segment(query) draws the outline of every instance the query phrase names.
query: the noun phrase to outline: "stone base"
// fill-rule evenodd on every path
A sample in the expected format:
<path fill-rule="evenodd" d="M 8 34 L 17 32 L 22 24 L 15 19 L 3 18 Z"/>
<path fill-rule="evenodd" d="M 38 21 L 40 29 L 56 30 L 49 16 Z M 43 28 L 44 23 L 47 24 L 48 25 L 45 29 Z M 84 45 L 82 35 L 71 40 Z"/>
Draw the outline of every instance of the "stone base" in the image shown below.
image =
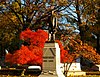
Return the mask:
<path fill-rule="evenodd" d="M 63 74 L 63 73 L 60 68 L 60 49 L 58 43 L 46 43 L 43 50 L 43 75 L 44 73 L 43 77 L 48 77 L 50 74 L 51 76 L 50 77 L 65 77 Z M 48 76 L 46 76 L 46 75 L 47 75 Z"/>
<path fill-rule="evenodd" d="M 58 43 L 45 43 L 45 45 L 43 51 L 43 72 L 47 72 L 52 71 L 52 72 L 56 71 L 58 65 L 59 67 L 60 63 L 60 49 Z"/>

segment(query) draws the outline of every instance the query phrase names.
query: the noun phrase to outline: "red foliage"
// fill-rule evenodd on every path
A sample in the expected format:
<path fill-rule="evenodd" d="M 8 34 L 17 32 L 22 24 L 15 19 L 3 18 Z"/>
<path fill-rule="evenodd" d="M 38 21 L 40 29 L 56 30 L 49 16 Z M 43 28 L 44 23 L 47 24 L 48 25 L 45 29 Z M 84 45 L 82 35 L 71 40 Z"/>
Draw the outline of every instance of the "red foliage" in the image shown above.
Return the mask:
<path fill-rule="evenodd" d="M 65 50 L 62 44 L 59 40 L 57 40 L 55 41 L 59 44 L 60 50 L 60 58 L 62 63 L 68 62 L 72 62 L 73 58 L 68 52 L 69 51 Z"/>
<path fill-rule="evenodd" d="M 47 32 L 46 32 L 42 30 L 40 30 L 40 29 L 35 32 L 34 32 L 29 29 L 27 29 L 20 34 L 20 39 L 24 40 L 32 45 L 33 45 L 43 48 L 44 46 L 44 44 L 46 40 L 48 37 L 48 36 Z"/>
<path fill-rule="evenodd" d="M 6 62 L 9 62 L 13 64 L 25 64 L 40 65 L 41 66 L 43 61 L 42 54 L 43 56 L 43 51 L 42 50 L 44 47 L 45 42 L 48 37 L 48 35 L 45 31 L 41 30 L 37 30 L 36 32 L 31 31 L 30 29 L 27 29 L 20 34 L 20 39 L 21 39 L 29 43 L 29 46 L 26 46 L 22 45 L 22 47 L 18 50 L 16 50 L 14 54 L 10 54 L 10 53 L 6 55 L 6 60 L 5 58 Z M 68 51 L 64 50 L 64 48 L 62 44 L 59 40 L 56 40 L 56 42 L 58 42 L 60 49 L 60 53 L 61 57 L 60 55 L 61 61 L 62 62 L 71 62 L 73 60 L 71 56 L 71 55 L 68 54 Z"/>
<path fill-rule="evenodd" d="M 25 40 L 25 41 L 29 38 L 33 37 L 34 33 L 35 32 L 32 32 L 28 27 L 25 31 L 21 32 L 20 37 L 20 39 Z"/>
<path fill-rule="evenodd" d="M 8 53 L 6 56 L 6 60 L 5 58 L 6 62 L 9 62 L 13 64 L 30 64 L 41 65 L 42 63 L 42 49 L 37 47 L 33 47 L 33 48 L 31 51 L 27 46 L 23 46 L 20 48 L 21 49 L 14 52 L 16 53 L 12 54 Z"/>
<path fill-rule="evenodd" d="M 48 35 L 45 31 L 41 30 L 37 30 L 37 32 L 34 32 L 29 29 L 27 29 L 20 34 L 20 39 L 21 39 L 29 43 L 31 45 L 27 46 L 22 45 L 22 47 L 18 50 L 16 50 L 14 54 L 10 54 L 10 53 L 6 55 L 5 61 L 8 62 L 10 62 L 12 64 L 25 64 L 40 65 L 41 67 L 43 60 L 42 56 L 43 54 L 42 48 L 44 47 L 45 42 L 48 37 Z"/>
<path fill-rule="evenodd" d="M 59 41 L 61 40 L 57 40 L 55 41 L 59 44 L 60 50 L 63 50 L 64 48 L 61 42 Z"/>
<path fill-rule="evenodd" d="M 5 60 L 6 62 L 10 62 L 11 64 L 12 60 L 11 62 L 12 56 L 12 54 L 8 53 L 7 55 L 6 53 Z"/>

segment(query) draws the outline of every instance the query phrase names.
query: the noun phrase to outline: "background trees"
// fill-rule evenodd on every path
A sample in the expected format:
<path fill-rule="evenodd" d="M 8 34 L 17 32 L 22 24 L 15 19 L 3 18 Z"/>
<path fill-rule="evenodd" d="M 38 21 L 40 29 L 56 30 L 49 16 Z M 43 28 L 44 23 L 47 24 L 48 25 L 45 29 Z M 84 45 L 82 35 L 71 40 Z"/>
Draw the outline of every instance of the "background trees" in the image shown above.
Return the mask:
<path fill-rule="evenodd" d="M 96 44 L 97 52 L 100 54 L 99 50 L 100 52 L 100 33 L 99 35 L 100 31 L 100 1 L 97 0 L 96 2 L 96 6 L 95 4 L 96 8 L 99 8 L 97 9 L 96 10 L 96 21 L 97 19 L 96 23 L 92 24 L 91 29 L 90 27 L 90 31 L 95 35 L 93 36 L 96 36 L 95 40 L 96 38 Z"/>
<path fill-rule="evenodd" d="M 27 28 L 30 28 L 36 30 L 39 28 L 43 28 L 43 29 L 48 27 L 47 24 L 50 23 L 50 19 L 47 18 L 50 16 L 51 16 L 51 12 L 54 11 L 54 17 L 55 15 L 58 19 L 58 33 L 56 33 L 60 36 L 62 33 L 70 37 L 72 36 L 74 39 L 76 34 L 75 32 L 78 32 L 80 35 L 80 39 L 84 42 L 88 42 L 86 43 L 92 44 L 94 40 L 94 42 L 93 46 L 97 48 L 97 49 L 99 53 L 99 37 L 100 35 L 98 35 L 100 30 L 99 29 L 100 26 L 98 25 L 99 23 L 99 17 L 98 19 L 99 11 L 99 0 L 67 0 L 69 1 L 63 0 L 0 0 L 0 27 L 2 27 L 0 32 L 0 36 L 3 38 L 0 38 L 2 40 L 0 43 L 1 49 L 2 47 L 1 51 L 3 51 L 6 49 L 8 49 L 12 51 L 18 49 L 20 45 L 19 41 L 21 41 L 18 39 L 20 33 Z M 94 39 L 90 38 L 94 36 L 98 37 L 97 38 L 96 40 Z M 68 40 L 71 40 L 69 39 L 68 38 L 66 43 L 68 44 Z M 96 41 L 98 42 L 96 44 L 95 40 Z M 57 38 L 58 40 L 58 36 L 56 36 Z M 16 48 L 14 47 L 17 46 Z M 12 49 L 13 48 L 15 49 Z"/>
<path fill-rule="evenodd" d="M 18 33 L 20 33 L 18 31 L 20 30 L 17 30 L 21 28 L 16 24 L 14 23 L 17 23 L 16 18 L 15 18 L 10 14 L 5 15 L 0 13 L 0 52 L 1 50 L 0 55 L 4 55 L 5 51 L 5 49 L 8 49 L 12 51 L 16 49 L 18 49 L 19 45 L 18 47 L 19 43 L 18 45 L 19 41 L 18 39 L 19 37 Z M 12 20 L 11 19 L 15 19 L 12 23 Z"/>
<path fill-rule="evenodd" d="M 99 36 L 97 38 L 96 32 L 97 34 L 100 30 L 99 31 L 100 26 L 96 26 L 96 23 L 100 24 L 97 22 L 99 21 L 97 17 L 98 11 L 100 8 L 100 6 L 98 5 L 100 1 L 90 0 L 72 0 L 72 4 L 64 10 L 62 11 L 61 16 L 62 17 L 60 21 L 65 20 L 61 23 L 60 24 L 60 25 L 64 25 L 64 27 L 65 25 L 64 30 L 66 27 L 67 32 L 71 31 L 69 29 L 73 30 L 69 33 L 66 35 L 70 34 L 69 35 L 77 31 L 78 30 L 79 30 L 80 38 L 83 42 L 88 43 L 88 44 L 93 46 L 93 47 L 97 48 L 97 49 L 98 53 L 100 50 L 98 50 L 99 48 L 98 46 L 100 45 L 99 38 L 98 38 Z M 96 35 L 97 39 L 92 39 L 95 38 Z M 98 42 L 96 42 L 97 40 L 98 39 Z"/>
<path fill-rule="evenodd" d="M 66 4 L 67 5 L 69 4 L 65 2 L 64 4 L 62 1 L 59 1 L 55 3 L 53 0 L 52 1 L 48 1 L 42 0 L 44 1 L 39 0 L 33 1 L 35 0 L 25 0 L 27 1 L 23 0 L 0 0 L 0 9 L 1 19 L 0 19 L 2 23 L 0 23 L 1 28 L 2 27 L 1 35 L 2 39 L 1 37 L 1 49 L 2 47 L 1 51 L 3 51 L 4 53 L 5 49 L 9 49 L 11 51 L 18 49 L 18 46 L 16 45 L 20 45 L 17 43 L 21 41 L 19 39 L 18 41 L 19 35 L 20 33 L 27 28 L 30 28 L 35 30 L 40 27 L 47 26 L 46 24 L 48 23 L 50 19 L 48 21 L 48 16 L 51 16 L 51 12 L 52 10 L 56 10 L 55 13 L 56 13 L 55 16 L 58 12 L 59 9 L 59 11 L 64 9 L 60 8 L 63 7 L 61 6 Z M 15 49 L 11 49 L 15 47 L 15 46 L 17 46 L 17 48 Z M 6 34 L 4 35 L 2 36 L 2 34 Z M 11 34 L 11 35 L 9 34 L 10 32 Z M 2 40 L 5 39 L 5 41 Z M 9 26 L 8 24 L 9 22 Z M 8 43 L 8 47 L 7 45 Z M 5 18 L 7 19 L 4 19 Z M 14 42 L 15 41 L 17 42 Z M 3 44 L 4 43 L 6 44 Z M 14 47 L 11 47 L 12 46 Z"/>

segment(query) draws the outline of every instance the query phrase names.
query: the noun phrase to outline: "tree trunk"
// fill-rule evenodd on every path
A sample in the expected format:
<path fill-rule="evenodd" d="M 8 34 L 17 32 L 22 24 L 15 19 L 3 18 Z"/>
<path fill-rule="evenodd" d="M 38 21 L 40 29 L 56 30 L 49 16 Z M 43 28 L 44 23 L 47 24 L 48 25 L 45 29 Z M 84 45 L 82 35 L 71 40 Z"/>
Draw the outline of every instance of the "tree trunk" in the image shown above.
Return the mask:
<path fill-rule="evenodd" d="M 2 44 L 0 47 L 0 57 L 1 59 L 4 55 L 5 57 L 5 48 Z"/>
<path fill-rule="evenodd" d="M 96 50 L 97 48 L 97 53 L 99 53 L 100 55 L 100 38 L 98 33 L 97 36 L 97 45 Z"/>
<path fill-rule="evenodd" d="M 76 11 L 77 17 L 78 19 L 77 24 L 79 27 L 80 34 L 80 38 L 84 43 L 84 30 L 82 28 L 81 24 L 81 20 L 80 16 L 81 18 L 80 13 L 79 6 L 79 2 L 80 1 L 76 0 Z"/>

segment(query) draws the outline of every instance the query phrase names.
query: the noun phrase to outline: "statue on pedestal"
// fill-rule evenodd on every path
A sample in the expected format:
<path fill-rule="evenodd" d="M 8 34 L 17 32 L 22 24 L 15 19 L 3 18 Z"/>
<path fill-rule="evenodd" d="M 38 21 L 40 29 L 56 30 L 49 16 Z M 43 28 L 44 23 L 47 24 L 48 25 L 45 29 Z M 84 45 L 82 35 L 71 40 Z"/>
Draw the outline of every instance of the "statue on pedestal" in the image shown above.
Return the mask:
<path fill-rule="evenodd" d="M 49 15 L 47 20 L 48 22 L 49 28 L 48 26 L 49 33 L 49 37 L 48 41 L 50 42 L 54 42 L 55 40 L 55 34 L 57 30 L 56 31 L 57 27 L 57 17 L 53 15 L 54 13 L 54 11 L 52 11 L 50 15 Z"/>

